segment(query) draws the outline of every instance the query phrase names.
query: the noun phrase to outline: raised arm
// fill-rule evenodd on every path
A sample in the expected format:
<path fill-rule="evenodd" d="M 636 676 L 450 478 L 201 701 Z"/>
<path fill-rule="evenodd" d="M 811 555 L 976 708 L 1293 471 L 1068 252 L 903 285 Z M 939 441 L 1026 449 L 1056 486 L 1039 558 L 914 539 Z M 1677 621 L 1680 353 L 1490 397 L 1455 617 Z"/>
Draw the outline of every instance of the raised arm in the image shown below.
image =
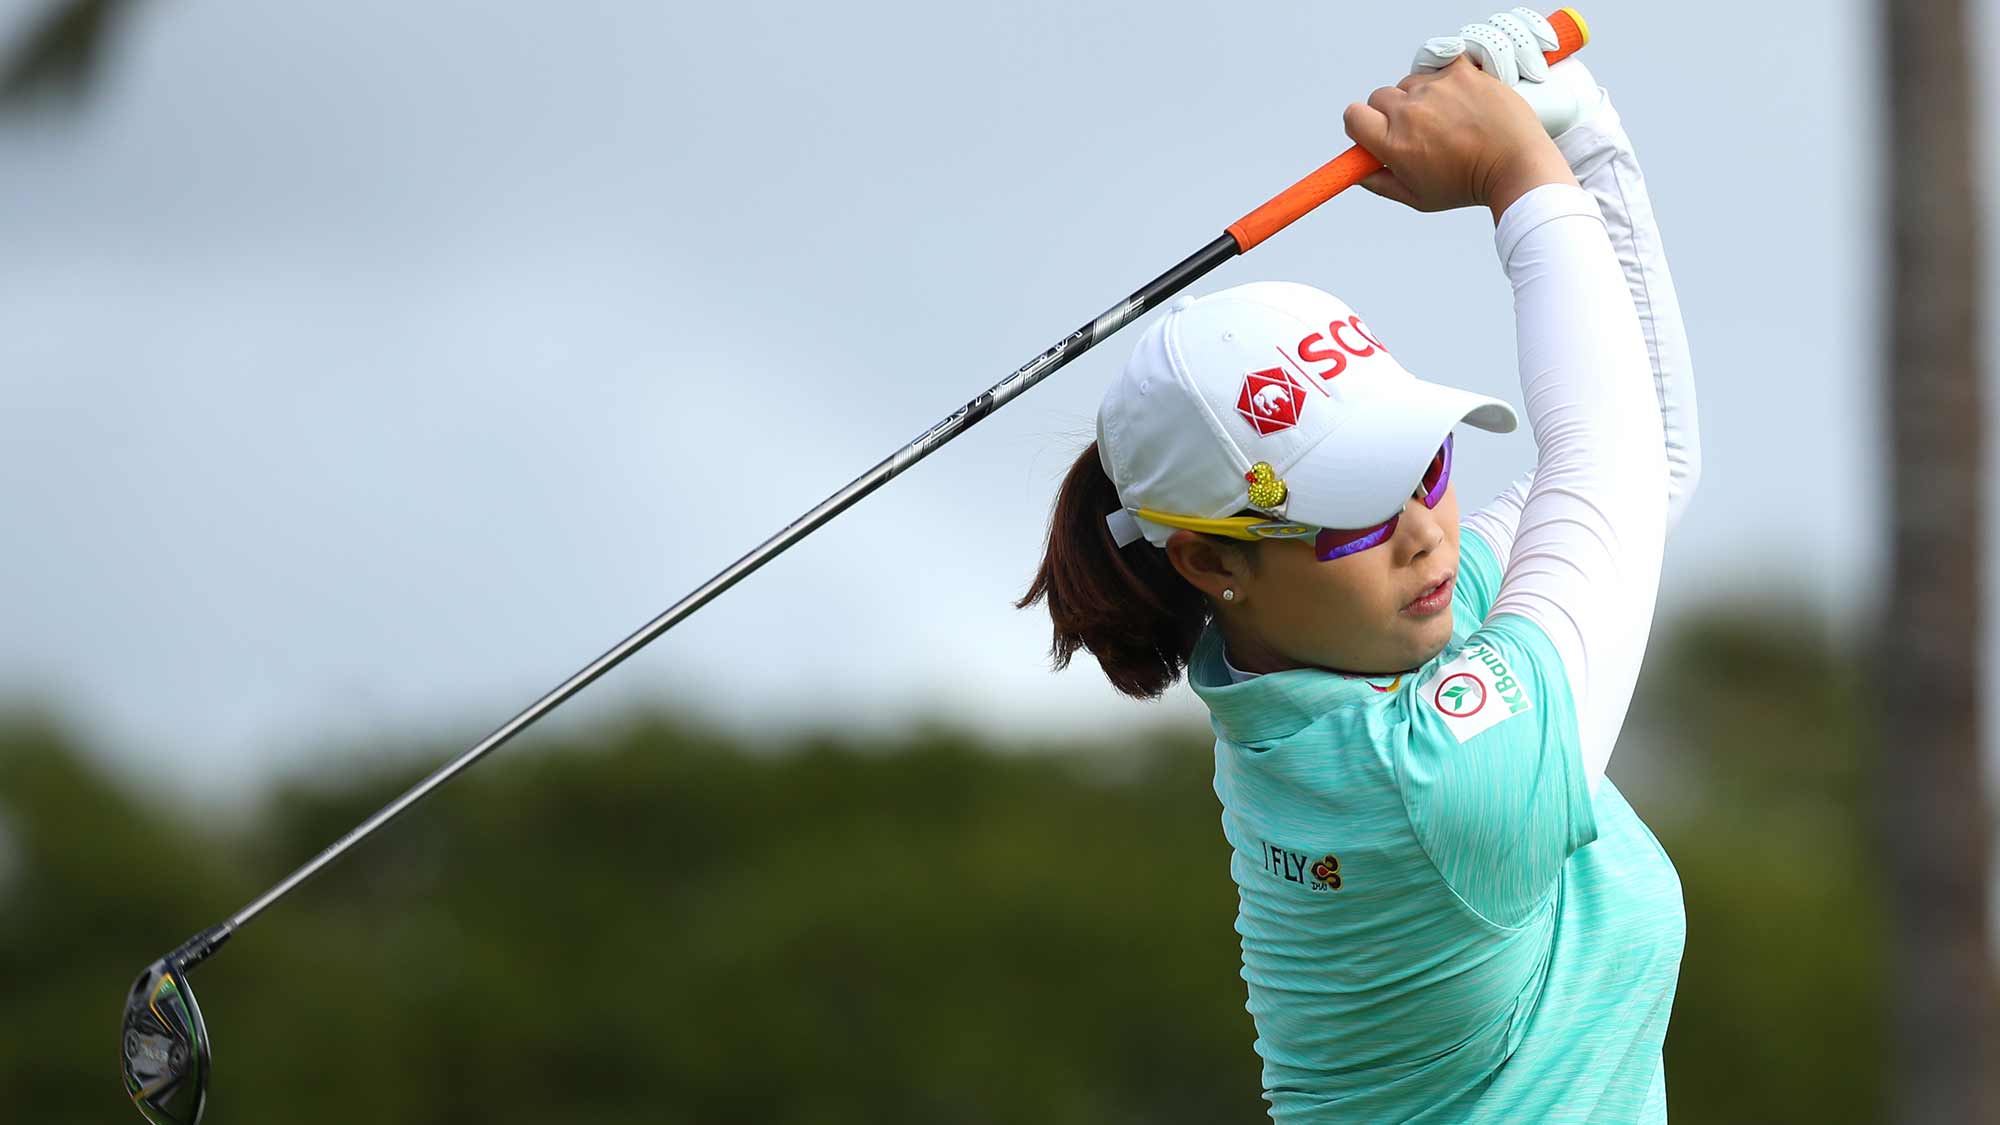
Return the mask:
<path fill-rule="evenodd" d="M 1597 835 L 1594 798 L 1636 680 L 1654 603 L 1665 533 L 1664 439 L 1638 322 L 1596 203 L 1576 185 L 1552 182 L 1532 189 L 1506 209 L 1495 231 L 1497 249 L 1515 293 L 1517 352 L 1526 412 L 1539 450 L 1539 466 L 1522 505 L 1518 533 L 1490 610 L 1464 646 L 1413 687 L 1394 761 L 1410 822 L 1434 864 L 1459 897 L 1496 925 L 1514 925 L 1547 903 L 1564 863 Z"/>
<path fill-rule="evenodd" d="M 1593 790 L 1608 762 L 1639 672 L 1655 604 L 1666 526 L 1666 440 L 1639 322 L 1597 203 L 1581 189 L 1553 185 L 1530 193 L 1509 209 L 1496 230 L 1496 246 L 1515 293 L 1517 349 L 1524 400 L 1539 452 L 1487 624 L 1513 614 L 1540 627 L 1561 661 L 1575 709 L 1582 762 Z"/>
<path fill-rule="evenodd" d="M 1515 293 L 1518 359 L 1525 406 L 1540 454 L 1486 626 L 1517 618 L 1541 632 L 1568 688 L 1584 775 L 1593 788 L 1601 777 L 1636 682 L 1657 594 L 1667 512 L 1666 438 L 1646 340 L 1603 216 L 1520 99 L 1492 100 L 1506 88 L 1458 58 L 1434 74 L 1415 75 L 1348 114 L 1350 132 L 1389 166 L 1368 187 L 1423 209 L 1439 209 L 1463 202 L 1466 168 L 1536 168 L 1535 177 L 1471 196 L 1496 213 L 1496 247 Z M 1503 150 L 1467 161 L 1458 147 L 1472 134 Z M 1518 123 L 1523 115 L 1534 132 L 1524 137 Z M 1486 173 L 1489 187 L 1505 179 Z"/>
<path fill-rule="evenodd" d="M 1349 132 L 1388 166 L 1370 189 L 1430 211 L 1472 199 L 1496 213 L 1496 249 L 1514 290 L 1521 395 L 1540 457 L 1490 611 L 1468 640 L 1400 696 L 1389 754 L 1411 823 L 1432 861 L 1460 898 L 1496 925 L 1511 925 L 1545 905 L 1567 858 L 1597 835 L 1593 796 L 1636 680 L 1657 590 L 1667 517 L 1665 438 L 1644 335 L 1598 203 L 1583 188 L 1524 100 L 1460 58 L 1436 74 L 1418 75 L 1348 111 Z M 1455 192 L 1468 179 L 1480 189 Z"/>
<path fill-rule="evenodd" d="M 1677 295 L 1644 178 L 1633 146 L 1608 95 L 1599 89 L 1599 108 L 1555 141 L 1583 187 L 1595 199 L 1625 279 L 1646 343 L 1654 390 L 1663 421 L 1667 467 L 1667 531 L 1674 529 L 1698 485 L 1701 471 L 1701 450 L 1693 365 Z"/>
<path fill-rule="evenodd" d="M 1555 142 L 1582 186 L 1595 199 L 1616 254 L 1647 345 L 1653 387 L 1662 416 L 1667 467 L 1666 531 L 1671 535 L 1695 490 L 1701 473 L 1701 449 L 1692 362 L 1675 288 L 1639 162 L 1615 108 L 1576 59 L 1555 66 L 1549 77 L 1579 91 L 1578 123 L 1561 131 Z M 1521 513 L 1534 477 L 1531 469 L 1481 509 L 1463 518 L 1463 526 L 1483 538 L 1503 566 L 1510 556 Z"/>

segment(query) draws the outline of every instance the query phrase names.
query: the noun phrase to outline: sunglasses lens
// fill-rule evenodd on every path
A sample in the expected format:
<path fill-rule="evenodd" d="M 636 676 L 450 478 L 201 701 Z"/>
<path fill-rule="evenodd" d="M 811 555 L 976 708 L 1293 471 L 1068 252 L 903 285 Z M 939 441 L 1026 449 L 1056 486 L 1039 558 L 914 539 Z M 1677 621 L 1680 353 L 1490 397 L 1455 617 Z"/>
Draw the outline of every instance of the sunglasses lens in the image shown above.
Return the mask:
<path fill-rule="evenodd" d="M 1440 502 L 1449 482 L 1452 457 L 1452 439 L 1449 435 L 1432 460 L 1422 479 L 1423 502 L 1427 508 L 1434 508 Z"/>
<path fill-rule="evenodd" d="M 1398 516 L 1372 528 L 1355 530 L 1321 529 L 1315 538 L 1315 551 L 1319 562 L 1331 561 L 1380 544 L 1392 536 L 1399 520 Z"/>

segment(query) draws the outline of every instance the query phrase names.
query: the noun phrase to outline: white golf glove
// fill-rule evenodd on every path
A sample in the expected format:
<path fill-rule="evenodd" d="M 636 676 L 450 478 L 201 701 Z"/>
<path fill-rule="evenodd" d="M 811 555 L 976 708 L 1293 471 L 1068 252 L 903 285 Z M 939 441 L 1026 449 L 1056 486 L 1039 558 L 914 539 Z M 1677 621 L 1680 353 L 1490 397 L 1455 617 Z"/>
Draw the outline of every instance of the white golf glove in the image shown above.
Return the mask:
<path fill-rule="evenodd" d="M 1543 54 L 1558 47 L 1558 36 L 1545 18 L 1531 8 L 1519 7 L 1494 15 L 1485 22 L 1465 25 L 1457 36 L 1432 38 L 1418 50 L 1411 73 L 1429 73 L 1444 69 L 1461 55 L 1469 56 L 1482 70 L 1514 89 L 1535 110 L 1548 136 L 1555 137 L 1592 115 L 1602 98 L 1599 88 L 1592 74 L 1574 56 L 1551 68 Z"/>

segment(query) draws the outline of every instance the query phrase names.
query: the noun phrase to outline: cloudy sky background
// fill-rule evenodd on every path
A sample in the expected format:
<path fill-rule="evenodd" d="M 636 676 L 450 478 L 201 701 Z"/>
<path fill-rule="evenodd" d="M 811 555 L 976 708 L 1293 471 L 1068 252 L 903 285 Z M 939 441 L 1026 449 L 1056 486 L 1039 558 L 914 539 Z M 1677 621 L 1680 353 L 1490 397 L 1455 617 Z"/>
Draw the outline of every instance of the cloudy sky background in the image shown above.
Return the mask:
<path fill-rule="evenodd" d="M 357 1 L 331 6 L 185 0 L 142 7 L 80 115 L 0 123 L 0 697 L 49 705 L 133 768 L 219 802 L 320 756 L 333 763 L 416 729 L 448 748 L 468 743 L 827 494 L 1342 146 L 1341 107 L 1401 73 L 1418 42 L 1484 12 L 1466 4 L 1194 3 L 563 5 Z M 1807 614 L 1858 640 L 1883 569 L 1875 218 L 1883 140 L 1872 7 L 1776 4 L 1759 21 L 1783 34 L 1728 48 L 1740 4 L 1599 2 L 1588 60 L 1623 111 L 1648 173 L 1696 353 L 1707 476 L 1669 554 L 1662 618 L 1721 603 Z M 572 723 L 658 700 L 752 731 L 805 724 L 869 728 L 936 713 L 1020 738 L 1200 718 L 1191 695 L 1148 706 L 1119 700 L 1092 664 L 1048 672 L 1046 615 L 1010 609 L 1037 561 L 1049 501 L 1134 333 L 1128 331 L 825 528 L 565 708 Z M 1268 277 L 1312 281 L 1351 300 L 1412 371 L 1518 401 L 1509 300 L 1483 213 L 1422 217 L 1362 195 L 1338 200 L 1197 289 Z M 1469 508 L 1533 463 L 1527 433 L 1463 442 L 1460 487 Z M 34 4 L 0 0 L 0 42 L 12 41 Z"/>

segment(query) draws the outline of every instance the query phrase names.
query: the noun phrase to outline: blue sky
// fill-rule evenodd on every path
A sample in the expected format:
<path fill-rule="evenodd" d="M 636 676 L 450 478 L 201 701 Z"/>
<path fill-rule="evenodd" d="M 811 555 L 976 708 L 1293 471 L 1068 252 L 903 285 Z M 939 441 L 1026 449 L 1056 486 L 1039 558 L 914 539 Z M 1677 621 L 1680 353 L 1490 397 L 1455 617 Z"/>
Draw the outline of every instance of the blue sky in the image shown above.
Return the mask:
<path fill-rule="evenodd" d="M 365 755 L 376 737 L 468 743 L 790 519 L 1342 146 L 1341 107 L 1402 73 L 1417 43 L 1484 12 L 1461 4 L 1143 3 L 649 5 L 353 2 L 331 7 L 189 0 L 140 12 L 98 98 L 73 120 L 0 123 L 0 485 L 10 548 L 0 554 L 0 696 L 48 701 L 130 765 L 220 800 L 320 754 Z M 1767 605 L 1860 636 L 1882 570 L 1875 216 L 1881 152 L 1869 7 L 1774 5 L 1761 21 L 1786 33 L 1725 52 L 1740 5 L 1593 3 L 1590 63 L 1623 112 L 1648 171 L 1696 354 L 1707 463 L 1702 491 L 1670 546 L 1662 620 L 1704 605 Z M 697 615 L 564 711 L 585 722 L 644 699 L 689 706 L 748 730 L 805 723 L 868 728 L 927 712 L 1022 736 L 1202 719 L 1188 695 L 1149 706 L 1119 700 L 1091 664 L 1049 673 L 1046 617 L 1009 608 L 1036 563 L 1049 499 L 1134 331 L 1024 397 Z M 1360 195 L 1340 199 L 1199 287 L 1293 278 L 1342 294 L 1418 374 L 1517 400 L 1509 302 L 1482 213 L 1419 216 Z M 1460 443 L 1463 502 L 1481 503 L 1533 460 L 1526 432 Z M 30 4 L 0 1 L 0 33 L 17 29 Z"/>

